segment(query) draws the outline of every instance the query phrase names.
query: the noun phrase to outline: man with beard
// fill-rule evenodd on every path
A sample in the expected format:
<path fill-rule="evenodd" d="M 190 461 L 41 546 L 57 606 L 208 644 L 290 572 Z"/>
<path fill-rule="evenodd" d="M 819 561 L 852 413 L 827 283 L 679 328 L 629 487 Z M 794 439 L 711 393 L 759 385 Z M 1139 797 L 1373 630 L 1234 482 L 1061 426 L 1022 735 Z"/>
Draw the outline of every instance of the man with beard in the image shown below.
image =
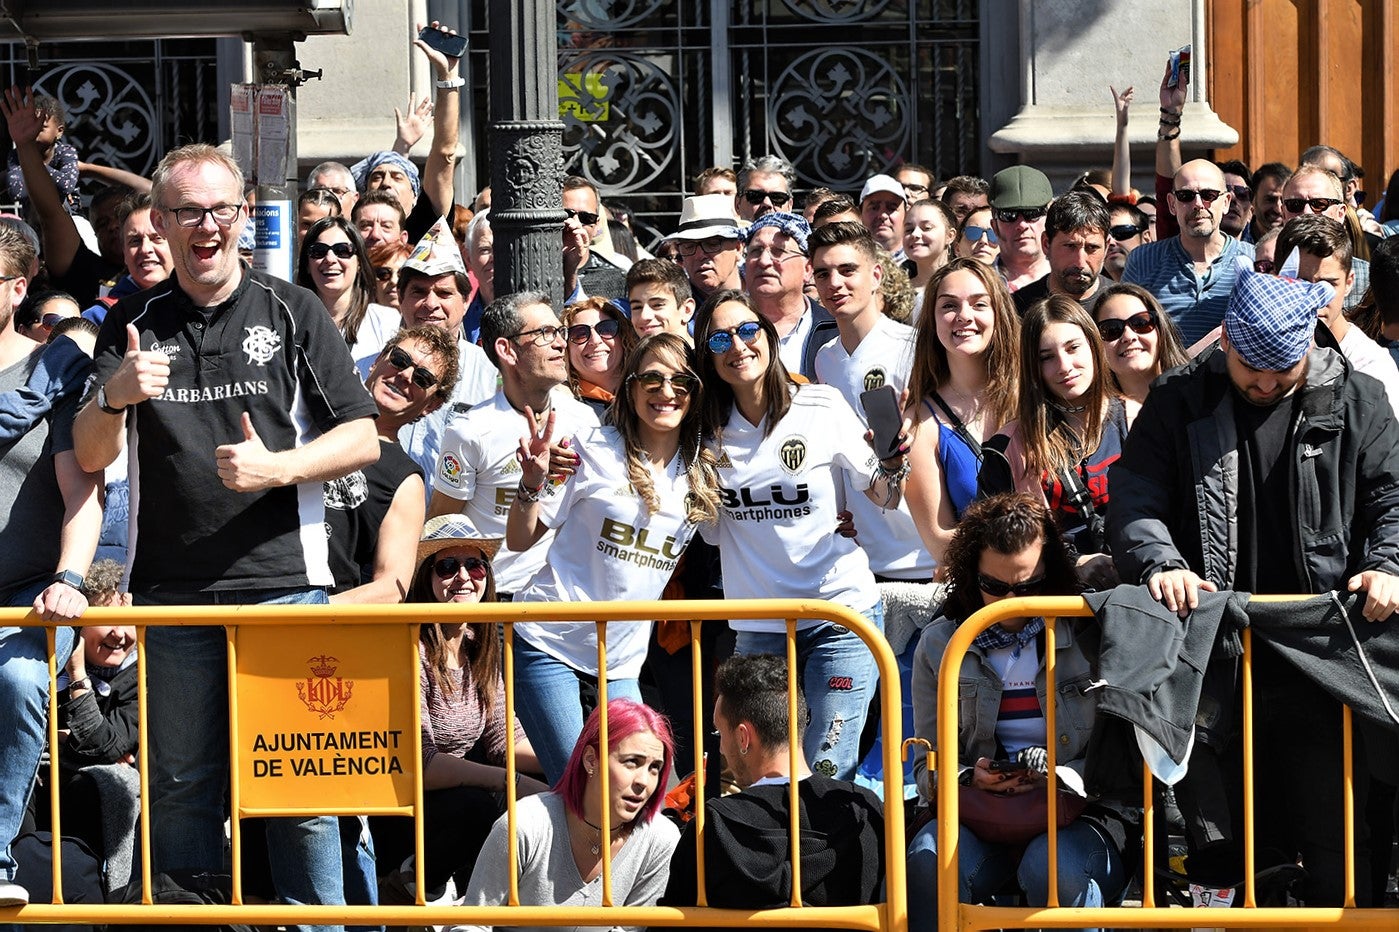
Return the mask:
<path fill-rule="evenodd" d="M 1181 234 L 1140 247 L 1129 256 L 1122 281 L 1140 285 L 1152 293 L 1176 322 L 1186 345 L 1194 344 L 1220 324 L 1238 273 L 1237 256 L 1253 261 L 1253 247 L 1225 233 L 1220 224 L 1231 199 L 1221 170 L 1210 161 L 1199 159 L 1185 163 L 1173 176 L 1173 189 L 1166 201 L 1179 224 Z"/>
<path fill-rule="evenodd" d="M 1237 237 L 1246 242 L 1253 242 L 1251 231 L 1253 215 L 1253 177 L 1246 164 L 1239 160 L 1229 160 L 1218 164 L 1224 175 L 1227 191 L 1232 195 L 1230 204 L 1221 222 L 1222 229 L 1231 236 Z"/>
<path fill-rule="evenodd" d="M 1016 291 L 1013 296 L 1018 311 L 1022 316 L 1033 303 L 1050 294 L 1062 294 L 1079 301 L 1090 314 L 1106 280 L 1100 274 L 1105 258 L 1110 217 L 1107 205 L 1092 191 L 1079 190 L 1067 193 L 1052 203 L 1046 216 L 1042 245 L 1051 269 L 1045 276 Z"/>

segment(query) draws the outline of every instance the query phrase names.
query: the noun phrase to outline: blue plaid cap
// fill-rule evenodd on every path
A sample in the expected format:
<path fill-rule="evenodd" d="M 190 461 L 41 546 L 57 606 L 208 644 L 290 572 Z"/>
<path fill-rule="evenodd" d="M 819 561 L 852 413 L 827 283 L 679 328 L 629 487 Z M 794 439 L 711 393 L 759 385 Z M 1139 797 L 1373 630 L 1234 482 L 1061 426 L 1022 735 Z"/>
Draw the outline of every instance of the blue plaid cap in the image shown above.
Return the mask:
<path fill-rule="evenodd" d="M 763 215 L 752 222 L 744 233 L 744 243 L 750 242 L 758 230 L 767 227 L 774 227 L 789 237 L 804 255 L 809 255 L 808 241 L 811 231 L 810 226 L 802 216 L 793 213 L 773 211 Z"/>
<path fill-rule="evenodd" d="M 1282 371 L 1289 369 L 1302 359 L 1310 348 L 1318 320 L 1318 311 L 1330 302 L 1336 292 L 1328 282 L 1308 283 L 1287 276 L 1295 273 L 1297 266 L 1296 250 L 1283 265 L 1283 275 L 1274 275 L 1255 272 L 1249 260 L 1243 257 L 1237 259 L 1239 272 L 1224 315 L 1223 328 L 1229 343 L 1248 365 L 1257 370 Z"/>
<path fill-rule="evenodd" d="M 403 171 L 409 178 L 415 197 L 421 193 L 421 182 L 418 168 L 402 154 L 389 150 L 374 153 L 350 167 L 351 174 L 359 191 L 364 193 L 369 174 L 381 164 L 389 163 Z"/>

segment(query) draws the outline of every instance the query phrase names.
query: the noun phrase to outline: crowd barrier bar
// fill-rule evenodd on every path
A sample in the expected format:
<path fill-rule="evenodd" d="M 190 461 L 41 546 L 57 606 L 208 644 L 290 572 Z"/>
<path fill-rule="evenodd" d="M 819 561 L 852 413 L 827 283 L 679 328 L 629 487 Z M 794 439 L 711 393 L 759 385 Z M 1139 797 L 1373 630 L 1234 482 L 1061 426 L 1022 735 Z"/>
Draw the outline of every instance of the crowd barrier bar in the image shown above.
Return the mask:
<path fill-rule="evenodd" d="M 1354 907 L 1354 807 L 1351 709 L 1343 706 L 1343 807 L 1345 858 L 1344 883 L 1345 907 L 1257 907 L 1255 891 L 1252 655 L 1251 630 L 1243 630 L 1243 669 L 1244 907 L 1169 908 L 1155 905 L 1152 774 L 1143 764 L 1143 898 L 1141 907 L 1072 908 L 1058 906 L 1057 857 L 1048 859 L 1048 904 L 1044 907 L 1002 907 L 959 903 L 958 792 L 937 792 L 938 905 L 940 929 L 946 932 L 1016 928 L 1297 928 L 1394 929 L 1396 920 L 1395 910 Z M 957 628 L 944 653 L 939 672 L 938 746 L 947 753 L 930 752 L 930 770 L 935 766 L 939 790 L 958 786 L 958 685 L 963 659 L 975 636 L 1001 620 L 1022 617 L 1044 617 L 1046 696 L 1056 697 L 1056 621 L 1061 618 L 1093 615 L 1083 598 L 1042 596 L 1001 600 L 980 610 Z M 1049 851 L 1058 851 L 1056 741 L 1047 739 Z M 1050 701 L 1045 710 L 1047 736 L 1056 735 L 1057 701 Z M 1300 601 L 1314 596 L 1253 596 L 1253 602 Z"/>
<path fill-rule="evenodd" d="M 785 618 L 787 637 L 790 764 L 796 770 L 802 737 L 796 718 L 796 633 L 798 619 L 829 621 L 852 630 L 870 647 L 880 676 L 885 799 L 902 801 L 901 706 L 897 662 L 881 631 L 860 614 L 826 601 L 793 599 L 562 603 L 520 602 L 462 606 L 421 604 L 385 606 L 145 606 L 88 610 L 83 623 L 136 625 L 138 634 L 140 814 L 142 904 L 63 904 L 61 846 L 53 845 L 53 902 L 0 910 L 0 923 L 87 923 L 116 925 L 227 924 L 435 925 L 446 924 L 573 926 L 756 926 L 776 928 L 820 927 L 889 932 L 907 930 L 903 806 L 893 804 L 885 809 L 885 903 L 845 907 L 801 907 L 797 782 L 789 782 L 792 882 L 791 905 L 770 910 L 719 909 L 706 906 L 704 863 L 703 737 L 708 731 L 709 712 L 701 701 L 700 623 L 742 619 Z M 418 703 L 413 703 L 414 806 L 389 809 L 285 809 L 239 812 L 238 748 L 230 746 L 233 865 L 233 896 L 229 905 L 173 905 L 152 903 L 149 789 L 145 638 L 150 626 L 226 626 L 229 642 L 230 742 L 238 724 L 235 630 L 293 625 L 418 625 L 432 620 L 504 625 L 506 713 L 512 721 L 515 705 L 511 643 L 515 622 L 593 622 L 597 627 L 599 669 L 606 669 L 607 622 L 673 620 L 689 621 L 693 654 L 698 888 L 700 905 L 694 907 L 612 906 L 610 848 L 603 846 L 603 906 L 574 908 L 518 905 L 514 752 L 507 755 L 506 810 L 510 823 L 508 856 L 511 864 L 507 905 L 488 907 L 426 906 L 424 900 L 422 809 L 423 795 Z M 248 815 L 386 814 L 415 816 L 416 906 L 312 906 L 244 902 L 242 888 L 239 819 Z M 56 628 L 19 609 L 0 609 L 0 624 L 47 628 L 50 709 L 48 733 L 51 748 L 58 748 Z M 61 838 L 58 754 L 53 753 L 49 765 L 54 838 Z M 605 677 L 599 680 L 602 741 L 607 742 Z M 600 767 L 603 799 L 608 797 L 608 768 Z M 417 682 L 417 636 L 413 636 L 412 671 Z M 608 838 L 610 813 L 604 807 L 601 834 Z"/>

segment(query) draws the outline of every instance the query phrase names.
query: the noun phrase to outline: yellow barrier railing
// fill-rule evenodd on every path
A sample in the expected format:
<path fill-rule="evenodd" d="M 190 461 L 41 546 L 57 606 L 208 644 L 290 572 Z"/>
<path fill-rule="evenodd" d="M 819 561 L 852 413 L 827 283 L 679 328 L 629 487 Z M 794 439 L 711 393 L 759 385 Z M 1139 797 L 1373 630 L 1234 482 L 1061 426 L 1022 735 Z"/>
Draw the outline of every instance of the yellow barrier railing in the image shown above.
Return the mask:
<path fill-rule="evenodd" d="M 446 924 L 576 926 L 716 926 L 817 927 L 902 932 L 907 926 L 900 744 L 901 710 L 897 663 L 881 631 L 860 614 L 820 600 L 735 600 L 607 603 L 505 603 L 466 606 L 422 604 L 387 606 L 170 606 L 88 610 L 85 623 L 136 625 L 139 691 L 140 851 L 141 904 L 63 904 L 61 848 L 53 847 L 53 902 L 0 910 L 0 923 L 191 924 L 433 925 Z M 427 906 L 424 902 L 421 751 L 418 703 L 414 701 L 411 746 L 413 805 L 373 809 L 373 813 L 415 816 L 416 906 L 311 906 L 244 902 L 242 887 L 239 820 L 249 815 L 371 814 L 363 807 L 339 805 L 319 809 L 303 807 L 249 810 L 239 804 L 243 795 L 234 738 L 240 712 L 236 686 L 238 631 L 292 625 L 333 627 L 393 624 L 409 626 L 412 682 L 418 684 L 417 625 L 434 620 L 503 625 L 507 721 L 513 720 L 515 704 L 511 642 L 515 622 L 597 622 L 599 669 L 606 670 L 606 625 L 598 616 L 617 622 L 677 619 L 690 622 L 694 679 L 695 791 L 699 906 L 690 907 L 628 907 L 611 905 L 611 849 L 603 847 L 603 907 L 519 906 L 516 840 L 515 758 L 512 748 L 507 758 L 510 881 L 508 905 L 487 907 Z M 841 624 L 860 637 L 871 650 L 879 672 L 883 736 L 884 798 L 895 802 L 885 809 L 885 902 L 849 907 L 801 907 L 798 781 L 790 781 L 792 893 L 789 907 L 763 910 L 718 909 L 705 906 L 703 749 L 708 713 L 699 698 L 702 665 L 700 623 L 761 618 L 786 619 L 791 767 L 796 773 L 802 733 L 796 718 L 796 624 L 802 618 Z M 155 905 L 152 900 L 145 639 L 149 626 L 225 626 L 229 642 L 232 839 L 233 847 L 232 902 L 228 905 Z M 0 611 L 0 625 L 48 627 L 52 826 L 55 839 L 61 838 L 57 717 L 57 666 L 54 628 L 17 609 Z M 606 678 L 600 676 L 601 742 L 607 747 Z M 608 768 L 600 767 L 602 799 L 608 799 Z M 608 838 L 610 812 L 604 807 L 600 834 Z"/>
<path fill-rule="evenodd" d="M 954 789 L 937 793 L 938 923 L 941 932 L 1018 928 L 1070 928 L 1093 927 L 1140 928 L 1306 928 L 1327 927 L 1395 929 L 1396 917 L 1394 910 L 1354 908 L 1354 845 L 1351 710 L 1343 706 L 1344 782 L 1345 907 L 1257 907 L 1256 902 L 1254 856 L 1252 677 L 1251 631 L 1243 631 L 1243 754 L 1244 908 L 1162 908 L 1155 904 L 1152 774 L 1143 764 L 1143 894 L 1141 907 L 1068 908 L 1058 906 L 1057 856 L 1048 858 L 1048 904 L 1044 907 L 1003 907 L 959 903 L 958 798 L 958 681 L 964 656 L 976 635 L 1004 619 L 1044 616 L 1046 696 L 1057 697 L 1055 666 L 1056 620 L 1093 615 L 1085 601 L 1078 597 L 1034 597 L 1002 600 L 983 608 L 957 628 L 942 657 L 939 671 L 937 748 L 951 750 L 934 754 L 938 787 Z M 1046 741 L 1048 760 L 1048 851 L 1058 851 L 1056 741 Z M 1056 700 L 1045 705 L 1046 734 L 1056 735 Z M 1311 596 L 1254 596 L 1253 602 L 1296 601 Z"/>

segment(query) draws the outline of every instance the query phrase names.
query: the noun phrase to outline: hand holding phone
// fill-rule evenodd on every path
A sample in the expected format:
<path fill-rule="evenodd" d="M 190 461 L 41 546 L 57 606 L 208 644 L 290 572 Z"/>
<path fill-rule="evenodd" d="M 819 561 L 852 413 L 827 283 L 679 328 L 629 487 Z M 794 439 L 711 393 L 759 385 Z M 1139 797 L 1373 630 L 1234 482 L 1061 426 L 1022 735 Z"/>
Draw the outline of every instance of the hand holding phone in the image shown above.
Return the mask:
<path fill-rule="evenodd" d="M 461 58 L 467 49 L 468 41 L 466 36 L 447 31 L 434 25 L 430 25 L 421 29 L 418 34 L 418 39 L 432 49 L 449 58 Z"/>
<path fill-rule="evenodd" d="M 1014 760 L 990 760 L 987 768 L 994 773 L 1010 774 L 1023 773 L 1029 770 L 1029 764 Z"/>
<path fill-rule="evenodd" d="M 897 393 L 894 387 L 888 384 L 861 393 L 860 401 L 873 435 L 872 445 L 878 459 L 882 461 L 891 459 L 899 455 L 900 439 L 903 423 L 903 414 L 899 407 Z"/>

